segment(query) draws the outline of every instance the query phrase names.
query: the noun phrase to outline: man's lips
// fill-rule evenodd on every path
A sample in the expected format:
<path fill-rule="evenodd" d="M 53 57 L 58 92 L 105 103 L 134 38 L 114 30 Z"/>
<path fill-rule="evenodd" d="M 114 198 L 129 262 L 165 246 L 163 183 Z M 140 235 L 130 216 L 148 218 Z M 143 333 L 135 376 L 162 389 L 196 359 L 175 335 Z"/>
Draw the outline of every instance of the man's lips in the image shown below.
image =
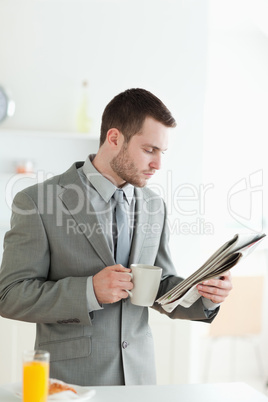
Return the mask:
<path fill-rule="evenodd" d="M 145 175 L 149 177 L 153 176 L 155 172 L 144 172 L 144 176 Z"/>

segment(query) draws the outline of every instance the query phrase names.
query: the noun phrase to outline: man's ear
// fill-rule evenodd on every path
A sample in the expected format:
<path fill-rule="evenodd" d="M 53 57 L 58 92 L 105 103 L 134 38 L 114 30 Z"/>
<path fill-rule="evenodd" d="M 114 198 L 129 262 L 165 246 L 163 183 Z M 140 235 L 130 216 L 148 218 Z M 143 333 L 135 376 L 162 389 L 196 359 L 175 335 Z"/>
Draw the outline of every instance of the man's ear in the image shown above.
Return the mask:
<path fill-rule="evenodd" d="M 108 130 L 107 134 L 106 139 L 109 145 L 114 149 L 115 149 L 122 145 L 121 144 L 124 139 L 122 134 L 119 130 L 115 128 L 112 128 Z"/>

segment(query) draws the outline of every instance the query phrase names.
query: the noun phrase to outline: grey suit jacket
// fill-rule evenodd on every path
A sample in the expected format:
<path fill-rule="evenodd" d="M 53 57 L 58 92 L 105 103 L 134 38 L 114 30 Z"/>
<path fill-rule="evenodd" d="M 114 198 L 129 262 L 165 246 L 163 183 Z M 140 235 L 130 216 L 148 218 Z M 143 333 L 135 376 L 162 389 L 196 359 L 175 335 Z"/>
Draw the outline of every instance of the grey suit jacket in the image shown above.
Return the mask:
<path fill-rule="evenodd" d="M 128 299 L 106 306 L 89 314 L 87 307 L 86 286 L 88 277 L 95 274 L 105 267 L 116 264 L 106 241 L 105 234 L 92 230 L 98 227 L 98 220 L 88 203 L 84 189 L 77 172 L 82 163 L 76 163 L 66 172 L 43 183 L 32 186 L 17 194 L 14 200 L 10 231 L 6 233 L 3 259 L 0 274 L 0 314 L 4 317 L 37 323 L 36 348 L 47 350 L 51 353 L 50 376 L 72 383 L 82 385 L 115 385 L 154 384 L 156 380 L 152 334 L 148 324 L 148 309 L 132 305 Z M 164 269 L 158 297 L 183 279 L 176 276 L 176 272 L 171 260 L 168 245 L 165 206 L 163 200 L 147 188 L 135 189 L 136 203 L 136 221 L 129 263 L 142 263 L 160 266 Z M 211 321 L 217 312 L 213 313 L 209 319 L 205 314 L 200 298 L 190 309 L 179 307 L 169 314 L 171 318 Z M 155 303 L 154 308 L 168 315 L 160 306 Z"/>

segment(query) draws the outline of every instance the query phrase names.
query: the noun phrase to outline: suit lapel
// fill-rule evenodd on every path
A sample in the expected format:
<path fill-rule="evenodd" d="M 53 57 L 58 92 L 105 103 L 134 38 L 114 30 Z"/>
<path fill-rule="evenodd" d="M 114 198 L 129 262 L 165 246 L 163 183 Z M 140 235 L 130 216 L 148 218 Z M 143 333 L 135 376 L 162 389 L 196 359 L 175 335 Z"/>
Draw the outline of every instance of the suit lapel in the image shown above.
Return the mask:
<path fill-rule="evenodd" d="M 68 184 L 66 184 L 66 180 L 62 180 L 61 186 L 62 184 L 65 188 L 59 195 L 59 197 L 70 214 L 74 219 L 79 227 L 83 228 L 83 233 L 91 244 L 94 249 L 106 266 L 114 265 L 115 263 L 114 258 L 106 240 L 104 233 L 98 230 L 99 226 L 99 223 L 90 200 L 88 200 L 84 189 L 77 172 L 75 168 L 75 173 L 73 172 L 73 177 L 69 177 Z"/>

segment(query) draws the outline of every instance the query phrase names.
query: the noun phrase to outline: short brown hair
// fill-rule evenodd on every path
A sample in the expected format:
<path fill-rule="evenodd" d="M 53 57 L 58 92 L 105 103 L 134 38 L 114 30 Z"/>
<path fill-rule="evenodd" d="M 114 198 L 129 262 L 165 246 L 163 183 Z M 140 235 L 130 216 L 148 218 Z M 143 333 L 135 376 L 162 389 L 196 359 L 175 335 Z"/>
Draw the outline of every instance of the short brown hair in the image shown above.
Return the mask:
<path fill-rule="evenodd" d="M 146 117 L 151 117 L 168 127 L 176 127 L 176 122 L 170 112 L 160 99 L 147 90 L 138 88 L 129 89 L 115 96 L 108 104 L 104 110 L 102 117 L 100 140 L 100 147 L 105 141 L 108 130 L 112 128 L 117 128 L 124 136 L 125 142 L 129 142 L 132 136 L 138 133 L 141 129 Z"/>

